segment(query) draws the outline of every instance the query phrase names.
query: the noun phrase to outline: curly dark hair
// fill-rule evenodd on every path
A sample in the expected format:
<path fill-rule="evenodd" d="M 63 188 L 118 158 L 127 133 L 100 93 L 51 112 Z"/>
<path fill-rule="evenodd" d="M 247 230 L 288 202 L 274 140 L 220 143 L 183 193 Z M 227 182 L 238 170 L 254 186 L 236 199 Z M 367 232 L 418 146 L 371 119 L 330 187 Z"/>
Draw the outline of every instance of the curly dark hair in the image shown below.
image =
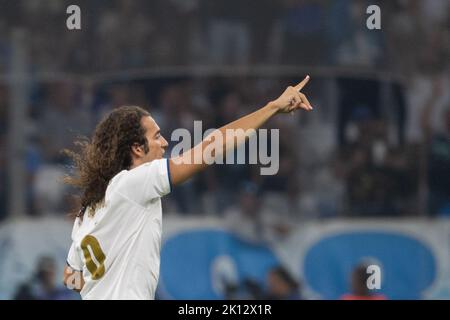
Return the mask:
<path fill-rule="evenodd" d="M 73 160 L 75 167 L 75 172 L 64 179 L 66 183 L 81 190 L 81 208 L 76 215 L 82 217 L 88 207 L 92 215 L 98 206 L 102 204 L 109 181 L 122 170 L 127 169 L 132 165 L 131 148 L 135 144 L 144 146 L 144 151 L 149 152 L 148 142 L 145 136 L 145 128 L 142 127 L 141 122 L 142 117 L 151 115 L 145 110 L 136 106 L 125 106 L 113 110 L 97 125 L 94 133 L 92 139 L 82 138 L 74 143 L 80 147 L 80 152 L 75 152 L 67 149 L 62 151 Z"/>

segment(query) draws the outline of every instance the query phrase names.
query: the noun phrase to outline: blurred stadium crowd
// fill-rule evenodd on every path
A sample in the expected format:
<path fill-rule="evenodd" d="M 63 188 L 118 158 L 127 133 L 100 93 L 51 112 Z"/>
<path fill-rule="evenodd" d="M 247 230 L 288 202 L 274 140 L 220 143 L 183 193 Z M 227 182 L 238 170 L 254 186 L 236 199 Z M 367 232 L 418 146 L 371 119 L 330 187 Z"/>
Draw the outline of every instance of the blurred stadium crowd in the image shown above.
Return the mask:
<path fill-rule="evenodd" d="M 253 0 L 208 1 L 204 0 L 179 0 L 127 1 L 121 0 L 75 1 L 82 9 L 82 32 L 69 32 L 64 28 L 67 15 L 65 10 L 73 1 L 3 1 L 0 24 L 0 70 L 7 69 L 8 44 L 10 31 L 18 26 L 27 29 L 32 59 L 33 71 L 59 71 L 85 73 L 169 65 L 238 64 L 242 65 L 263 64 L 313 65 L 328 66 L 332 65 L 383 68 L 392 72 L 414 73 L 419 68 L 438 71 L 448 59 L 448 1 L 399 0 L 391 1 L 340 0 L 336 1 L 316 0 L 286 0 L 280 1 L 260 0 L 256 8 Z M 365 28 L 366 9 L 369 4 L 379 4 L 382 8 L 382 29 L 390 32 L 374 32 Z"/>
<path fill-rule="evenodd" d="M 29 42 L 31 72 L 91 73 L 161 66 L 234 65 L 255 66 L 264 64 L 314 66 L 379 71 L 399 75 L 401 80 L 333 75 L 337 95 L 323 94 L 328 88 L 327 76 L 315 77 L 308 92 L 318 107 L 316 113 L 288 119 L 278 119 L 269 125 L 281 129 L 281 161 L 279 175 L 260 177 L 253 166 L 236 165 L 215 167 L 174 192 L 167 205 L 171 212 L 221 214 L 231 211 L 252 211 L 261 208 L 284 212 L 292 219 L 345 216 L 444 214 L 450 212 L 450 110 L 448 87 L 449 37 L 449 7 L 447 1 L 381 1 L 383 29 L 389 31 L 371 31 L 358 21 L 365 21 L 365 1 L 258 1 L 257 15 L 251 1 L 173 1 L 98 1 L 88 4 L 81 1 L 83 28 L 80 32 L 70 32 L 60 26 L 66 17 L 64 8 L 71 1 L 9 2 L 0 15 L 0 70 L 8 71 L 8 33 L 18 25 L 26 29 Z M 149 108 L 169 140 L 173 128 L 192 128 L 193 120 L 203 120 L 203 128 L 218 127 L 274 98 L 284 86 L 298 79 L 290 77 L 244 76 L 176 77 L 164 76 L 156 78 L 114 78 L 98 82 L 83 82 L 70 77 L 58 80 L 32 82 L 26 125 L 27 142 L 26 153 L 28 214 L 35 215 L 50 212 L 66 213 L 72 202 L 55 178 L 63 175 L 67 161 L 59 150 L 73 147 L 73 140 L 80 135 L 89 135 L 100 118 L 112 108 L 125 104 L 136 104 Z M 8 86 L 1 84 L 0 91 L 1 131 L 0 142 L 3 151 L 8 149 Z M 0 217 L 6 217 L 8 191 L 7 153 L 2 152 L 0 160 L 1 196 Z M 388 97 L 380 98 L 386 90 Z"/>
<path fill-rule="evenodd" d="M 7 75 L 11 67 L 11 34 L 17 27 L 25 31 L 31 80 L 28 109 L 23 127 L 27 137 L 25 150 L 27 215 L 35 217 L 49 214 L 64 215 L 77 206 L 74 192 L 61 184 L 60 178 L 67 172 L 69 163 L 60 151 L 65 148 L 75 148 L 73 142 L 77 137 L 90 135 L 96 123 L 114 107 L 133 104 L 148 108 L 160 126 L 169 144 L 172 131 L 177 128 L 193 129 L 193 120 L 202 120 L 204 130 L 221 126 L 275 98 L 285 86 L 299 80 L 303 74 L 256 75 L 245 71 L 262 66 L 298 67 L 311 72 L 312 80 L 307 92 L 316 112 L 292 117 L 280 117 L 271 121 L 268 127 L 280 129 L 280 170 L 276 176 L 260 176 L 257 165 L 230 165 L 211 168 L 193 180 L 178 188 L 163 201 L 167 213 L 214 215 L 224 217 L 244 238 L 257 239 L 262 236 L 281 236 L 289 231 L 289 222 L 340 217 L 389 217 L 450 215 L 450 6 L 448 0 L 394 0 L 374 1 L 382 7 L 382 31 L 372 31 L 365 27 L 367 1 L 259 0 L 257 6 L 250 0 L 210 1 L 206 0 L 100 1 L 76 1 L 82 9 L 82 30 L 70 32 L 65 28 L 65 8 L 75 1 L 0 1 L 0 76 Z M 13 178 L 8 171 L 9 120 L 11 91 L 3 77 L 0 87 L 0 219 L 8 218 L 9 182 Z M 201 67 L 206 66 L 239 67 L 240 75 L 220 74 L 194 76 L 188 72 L 175 75 L 162 71 L 159 77 L 132 76 L 132 70 L 157 70 L 166 67 Z M 52 72 L 66 76 L 43 81 L 39 75 Z M 102 74 L 101 80 L 85 81 L 92 74 Z"/>

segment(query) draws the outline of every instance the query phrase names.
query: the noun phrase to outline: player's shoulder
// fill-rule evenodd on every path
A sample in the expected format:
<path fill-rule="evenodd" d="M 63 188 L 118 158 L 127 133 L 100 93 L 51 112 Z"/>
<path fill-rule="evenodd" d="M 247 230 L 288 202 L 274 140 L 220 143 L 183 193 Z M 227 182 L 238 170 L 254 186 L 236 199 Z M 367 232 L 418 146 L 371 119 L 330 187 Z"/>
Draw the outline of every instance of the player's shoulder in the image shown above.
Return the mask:
<path fill-rule="evenodd" d="M 168 168 L 167 159 L 158 159 L 145 163 L 129 170 L 124 170 L 117 174 L 110 182 L 106 191 L 105 198 L 107 200 L 114 198 L 117 193 L 131 200 L 141 204 L 147 201 L 164 195 L 170 192 L 170 178 L 168 172 Z"/>
<path fill-rule="evenodd" d="M 111 179 L 108 185 L 108 188 L 117 184 L 121 181 L 126 178 L 127 174 L 130 171 L 128 170 L 122 170 Z"/>
<path fill-rule="evenodd" d="M 130 182 L 132 183 L 140 179 L 144 179 L 150 174 L 157 174 L 159 171 L 161 166 L 166 164 L 167 159 L 157 159 L 150 162 L 145 163 L 134 168 L 129 170 L 123 170 L 113 177 L 109 185 L 111 186 L 120 185 L 124 183 Z"/>
<path fill-rule="evenodd" d="M 74 222 L 71 235 L 72 241 L 78 242 L 82 240 L 79 240 L 84 236 L 86 232 L 86 228 L 89 223 L 90 218 L 88 214 L 86 212 L 83 217 L 77 217 Z"/>

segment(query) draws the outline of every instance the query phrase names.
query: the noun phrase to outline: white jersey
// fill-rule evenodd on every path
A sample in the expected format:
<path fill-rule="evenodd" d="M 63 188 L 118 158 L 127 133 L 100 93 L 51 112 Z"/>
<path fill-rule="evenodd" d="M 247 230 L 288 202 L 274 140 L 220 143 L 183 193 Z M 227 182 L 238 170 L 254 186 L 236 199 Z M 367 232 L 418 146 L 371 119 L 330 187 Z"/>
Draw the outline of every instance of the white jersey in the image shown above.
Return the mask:
<path fill-rule="evenodd" d="M 171 188 L 168 159 L 159 159 L 139 166 L 131 170 L 124 170 L 117 174 L 110 182 L 106 190 L 104 206 L 98 209 L 92 217 L 86 212 L 82 220 L 76 219 L 72 233 L 72 244 L 68 254 L 67 263 L 71 268 L 82 272 L 85 283 L 80 293 L 83 299 L 154 299 L 157 284 L 159 276 L 162 221 L 161 197 L 169 193 Z"/>

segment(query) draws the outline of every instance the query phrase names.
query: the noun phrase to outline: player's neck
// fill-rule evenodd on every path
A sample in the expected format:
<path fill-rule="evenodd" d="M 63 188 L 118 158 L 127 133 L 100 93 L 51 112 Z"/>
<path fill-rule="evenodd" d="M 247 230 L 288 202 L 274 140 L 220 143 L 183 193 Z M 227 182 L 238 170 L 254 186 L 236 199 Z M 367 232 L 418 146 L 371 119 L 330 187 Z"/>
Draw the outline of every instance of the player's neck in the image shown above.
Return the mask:
<path fill-rule="evenodd" d="M 145 163 L 146 162 L 140 159 L 134 158 L 133 158 L 131 166 L 130 165 L 129 170 L 131 170 Z"/>
<path fill-rule="evenodd" d="M 152 159 L 146 158 L 139 158 L 133 157 L 132 159 L 132 163 L 128 170 L 131 170 L 137 167 L 146 163 L 148 163 L 156 159 L 157 158 Z"/>

